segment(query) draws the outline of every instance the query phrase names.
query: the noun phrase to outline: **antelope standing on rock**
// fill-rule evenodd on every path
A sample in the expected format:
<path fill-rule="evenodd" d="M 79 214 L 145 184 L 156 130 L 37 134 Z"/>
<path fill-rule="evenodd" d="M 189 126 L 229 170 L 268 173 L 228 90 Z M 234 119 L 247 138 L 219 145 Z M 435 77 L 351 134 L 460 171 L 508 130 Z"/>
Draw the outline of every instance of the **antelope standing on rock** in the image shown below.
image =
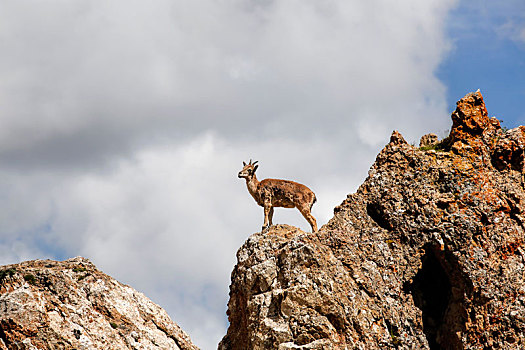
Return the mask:
<path fill-rule="evenodd" d="M 272 220 L 274 211 L 274 207 L 297 208 L 312 227 L 312 232 L 317 232 L 317 224 L 315 219 L 311 213 L 311 209 L 316 200 L 315 194 L 306 186 L 293 181 L 276 179 L 265 179 L 259 182 L 255 174 L 258 167 L 257 161 L 253 162 L 251 161 L 247 164 L 243 161 L 243 169 L 238 173 L 238 177 L 246 180 L 247 187 L 249 192 L 258 204 L 264 208 L 264 219 L 263 230 L 272 225 Z"/>

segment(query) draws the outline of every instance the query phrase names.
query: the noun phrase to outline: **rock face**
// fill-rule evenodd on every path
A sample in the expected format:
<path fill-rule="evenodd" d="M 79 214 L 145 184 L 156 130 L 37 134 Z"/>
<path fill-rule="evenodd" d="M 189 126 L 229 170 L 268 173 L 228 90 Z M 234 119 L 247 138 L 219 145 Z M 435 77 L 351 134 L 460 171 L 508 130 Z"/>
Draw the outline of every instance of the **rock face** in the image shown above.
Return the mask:
<path fill-rule="evenodd" d="M 428 134 L 427 134 L 421 137 L 419 147 L 422 148 L 430 148 L 435 146 L 439 141 L 438 137 L 436 134 L 432 133 Z"/>
<path fill-rule="evenodd" d="M 390 141 L 377 157 L 364 183 L 340 205 L 334 209 L 334 217 L 314 235 L 289 226 L 278 225 L 265 232 L 253 234 L 237 252 L 238 262 L 233 271 L 227 313 L 231 324 L 218 349 L 525 349 L 525 220 L 524 163 L 525 127 L 505 131 L 495 118 L 489 118 L 480 92 L 469 94 L 458 102 L 449 137 L 438 143 L 430 142 L 420 149 L 408 144 L 398 132 L 393 133 Z"/>
<path fill-rule="evenodd" d="M 97 270 L 95 266 L 86 259 L 78 257 L 61 262 L 46 260 L 38 260 L 0 267 L 0 349 L 182 349 L 186 350 L 198 349 L 180 327 L 171 320 L 164 310 L 140 293 Z"/>

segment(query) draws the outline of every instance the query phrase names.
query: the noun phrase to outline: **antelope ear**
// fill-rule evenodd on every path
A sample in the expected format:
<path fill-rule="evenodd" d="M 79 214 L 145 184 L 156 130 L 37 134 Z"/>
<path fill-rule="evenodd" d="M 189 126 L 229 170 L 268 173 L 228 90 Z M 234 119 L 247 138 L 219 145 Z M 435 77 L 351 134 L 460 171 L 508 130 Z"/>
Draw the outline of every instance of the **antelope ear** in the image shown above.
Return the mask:
<path fill-rule="evenodd" d="M 258 166 L 257 164 L 254 168 L 253 172 L 255 173 L 256 169 L 257 171 Z"/>
<path fill-rule="evenodd" d="M 243 166 L 246 166 L 246 162 L 243 161 Z"/>

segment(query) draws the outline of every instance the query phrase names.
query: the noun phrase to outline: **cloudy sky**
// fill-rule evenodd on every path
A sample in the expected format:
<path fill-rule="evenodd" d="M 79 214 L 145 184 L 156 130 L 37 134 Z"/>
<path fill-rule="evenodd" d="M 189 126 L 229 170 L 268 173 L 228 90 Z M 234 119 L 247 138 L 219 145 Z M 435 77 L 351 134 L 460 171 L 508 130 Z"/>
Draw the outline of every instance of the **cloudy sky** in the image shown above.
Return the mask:
<path fill-rule="evenodd" d="M 488 1 L 420 0 L 206 0 L 196 1 L 162 0 L 143 1 L 133 0 L 0 0 L 0 264 L 40 258 L 64 259 L 80 255 L 91 259 L 101 270 L 143 292 L 166 309 L 202 349 L 213 349 L 227 329 L 226 310 L 230 273 L 235 263 L 235 252 L 250 234 L 261 229 L 264 213 L 247 192 L 244 182 L 236 177 L 244 159 L 259 159 L 259 178 L 271 177 L 292 179 L 306 184 L 316 192 L 318 201 L 312 210 L 320 225 L 327 222 L 336 206 L 363 181 L 372 162 L 395 128 L 409 141 L 417 143 L 420 136 L 431 131 L 443 137 L 451 126 L 450 115 L 459 97 L 481 88 L 491 116 L 498 116 L 508 128 L 524 124 L 525 72 L 525 3 L 521 0 Z M 296 209 L 277 209 L 273 221 L 292 224 L 309 231 L 309 226 Z"/>

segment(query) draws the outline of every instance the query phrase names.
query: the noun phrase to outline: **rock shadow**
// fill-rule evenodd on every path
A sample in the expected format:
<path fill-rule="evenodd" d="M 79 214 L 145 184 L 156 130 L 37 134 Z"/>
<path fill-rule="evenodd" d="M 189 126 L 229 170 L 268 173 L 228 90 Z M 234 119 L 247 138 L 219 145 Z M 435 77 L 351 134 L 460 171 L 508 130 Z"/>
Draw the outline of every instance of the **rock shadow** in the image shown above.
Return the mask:
<path fill-rule="evenodd" d="M 415 306 L 422 310 L 423 327 L 430 349 L 434 350 L 443 349 L 461 349 L 461 342 L 457 334 L 464 330 L 466 318 L 465 303 L 464 304 L 465 292 L 469 289 L 457 262 L 451 254 L 440 251 L 439 247 L 432 245 L 426 245 L 421 267 L 411 283 L 405 283 L 404 290 L 412 295 Z"/>

